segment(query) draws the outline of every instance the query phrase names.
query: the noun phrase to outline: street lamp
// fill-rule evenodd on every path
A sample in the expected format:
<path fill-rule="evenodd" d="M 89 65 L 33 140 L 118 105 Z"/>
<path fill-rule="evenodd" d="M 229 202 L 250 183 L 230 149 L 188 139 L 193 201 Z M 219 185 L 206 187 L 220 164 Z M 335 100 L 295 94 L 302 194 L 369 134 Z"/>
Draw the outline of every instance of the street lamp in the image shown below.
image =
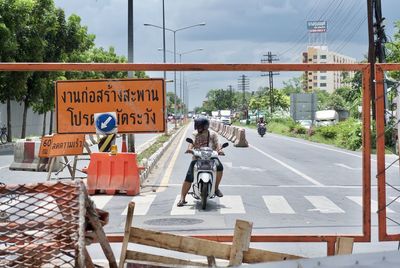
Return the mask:
<path fill-rule="evenodd" d="M 191 28 L 200 26 L 204 26 L 207 24 L 203 22 L 204 23 L 200 23 L 184 27 L 180 28 L 173 30 L 175 29 L 166 28 L 165 26 L 163 27 L 157 25 L 146 23 L 145 22 L 144 26 L 148 26 L 158 28 L 163 30 L 163 31 L 167 30 L 168 31 L 173 32 L 174 36 L 174 63 L 176 63 L 176 33 L 179 31 L 185 30 Z M 174 110 L 175 116 L 177 111 L 176 96 L 176 71 L 174 71 L 174 88 L 175 100 Z M 163 40 L 164 44 L 163 48 L 164 52 L 164 60 L 165 58 L 165 51 L 166 53 L 165 46 L 165 34 Z M 177 127 L 176 120 L 175 122 L 175 128 Z M 163 0 L 163 4 L 164 6 L 164 2 Z"/>
<path fill-rule="evenodd" d="M 173 54 L 175 54 L 175 53 L 179 55 L 179 62 L 182 63 L 182 55 L 184 55 L 204 50 L 203 48 L 199 48 L 197 49 L 191 50 L 179 53 L 180 52 L 169 51 L 171 50 L 167 50 L 165 51 Z M 182 76 L 182 70 L 180 73 L 180 97 L 181 101 L 185 104 L 186 102 L 184 98 L 183 99 L 183 95 Z M 163 48 L 158 48 L 158 51 L 163 51 Z M 183 109 L 182 112 L 181 110 L 182 114 L 183 114 Z"/>

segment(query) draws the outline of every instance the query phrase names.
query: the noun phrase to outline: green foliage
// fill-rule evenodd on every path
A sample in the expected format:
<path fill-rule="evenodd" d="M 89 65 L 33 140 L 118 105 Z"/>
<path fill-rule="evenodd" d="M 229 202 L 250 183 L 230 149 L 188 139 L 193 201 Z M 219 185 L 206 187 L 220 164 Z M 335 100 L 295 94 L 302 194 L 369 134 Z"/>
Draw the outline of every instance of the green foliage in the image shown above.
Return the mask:
<path fill-rule="evenodd" d="M 322 126 L 315 129 L 315 134 L 318 134 L 322 136 L 323 138 L 328 139 L 334 139 L 336 137 L 337 133 L 337 128 L 334 126 Z"/>
<path fill-rule="evenodd" d="M 350 120 L 343 121 L 336 125 L 337 131 L 337 135 L 336 144 L 341 147 L 352 150 L 357 150 L 361 148 L 362 144 L 362 125 L 360 121 L 353 119 L 348 119 Z"/>
<path fill-rule="evenodd" d="M 303 86 L 304 77 L 302 76 L 298 77 L 296 77 L 292 78 L 287 81 L 283 81 L 284 86 L 281 91 L 286 95 L 289 96 L 293 93 L 304 93 Z"/>

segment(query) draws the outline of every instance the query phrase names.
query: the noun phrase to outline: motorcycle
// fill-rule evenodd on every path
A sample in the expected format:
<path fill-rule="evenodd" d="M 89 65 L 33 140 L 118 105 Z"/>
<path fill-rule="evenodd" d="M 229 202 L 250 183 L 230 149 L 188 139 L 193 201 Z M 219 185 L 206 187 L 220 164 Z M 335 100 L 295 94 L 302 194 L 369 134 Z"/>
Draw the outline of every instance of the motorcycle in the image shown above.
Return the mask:
<path fill-rule="evenodd" d="M 265 135 L 266 131 L 266 127 L 265 123 L 259 123 L 258 126 L 257 130 L 259 135 L 262 137 Z"/>
<path fill-rule="evenodd" d="M 194 199 L 201 200 L 201 205 L 202 209 L 206 209 L 207 203 L 207 199 L 210 198 L 211 199 L 215 197 L 216 177 L 216 173 L 217 173 L 215 160 L 210 158 L 214 158 L 219 155 L 217 151 L 212 150 L 212 148 L 208 147 L 202 147 L 199 149 L 193 149 L 189 152 L 195 156 L 196 160 L 193 171 L 194 173 L 193 192 L 190 192 Z M 190 137 L 185 140 L 189 143 L 194 144 L 193 140 Z M 230 143 L 224 143 L 221 148 L 226 148 Z"/>

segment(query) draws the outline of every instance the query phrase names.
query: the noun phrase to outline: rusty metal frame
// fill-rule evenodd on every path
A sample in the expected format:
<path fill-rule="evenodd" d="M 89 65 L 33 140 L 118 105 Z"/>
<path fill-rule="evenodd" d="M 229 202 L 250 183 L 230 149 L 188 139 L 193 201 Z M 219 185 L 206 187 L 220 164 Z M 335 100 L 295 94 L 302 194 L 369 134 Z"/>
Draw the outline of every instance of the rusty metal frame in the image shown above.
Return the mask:
<path fill-rule="evenodd" d="M 400 241 L 400 234 L 388 234 L 387 229 L 386 202 L 386 174 L 385 151 L 385 108 L 384 73 L 386 71 L 400 71 L 400 64 L 375 64 L 375 76 L 376 82 L 375 86 L 376 104 L 376 139 L 377 161 L 378 198 L 378 235 L 379 241 Z"/>
<path fill-rule="evenodd" d="M 112 63 L 0 63 L 0 71 L 361 71 L 363 79 L 363 91 L 362 116 L 363 120 L 362 143 L 363 148 L 362 159 L 362 191 L 363 201 L 362 234 L 335 234 L 313 235 L 301 234 L 297 235 L 279 234 L 256 234 L 251 236 L 251 242 L 323 242 L 327 243 L 327 255 L 333 255 L 335 251 L 335 245 L 337 237 L 353 237 L 355 242 L 370 242 L 371 236 L 371 212 L 370 208 L 371 198 L 371 173 L 370 169 L 371 165 L 371 138 L 370 131 L 371 127 L 370 112 L 371 107 L 370 90 L 370 75 L 371 69 L 369 64 L 262 64 L 264 63 L 256 64 L 136 64 L 128 63 L 124 64 Z M 233 235 L 196 235 L 196 237 L 223 242 L 232 242 Z M 123 234 L 107 235 L 110 242 L 121 242 L 123 238 Z"/>

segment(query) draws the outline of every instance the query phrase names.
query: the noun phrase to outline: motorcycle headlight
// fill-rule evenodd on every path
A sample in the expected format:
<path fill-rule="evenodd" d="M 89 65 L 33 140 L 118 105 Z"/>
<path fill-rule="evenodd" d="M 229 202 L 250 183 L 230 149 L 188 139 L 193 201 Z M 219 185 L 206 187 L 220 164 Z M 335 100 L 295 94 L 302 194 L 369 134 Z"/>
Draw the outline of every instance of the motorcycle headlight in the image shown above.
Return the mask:
<path fill-rule="evenodd" d="M 205 158 L 210 158 L 212 154 L 212 151 L 202 151 L 201 154 L 202 156 L 200 157 Z"/>

